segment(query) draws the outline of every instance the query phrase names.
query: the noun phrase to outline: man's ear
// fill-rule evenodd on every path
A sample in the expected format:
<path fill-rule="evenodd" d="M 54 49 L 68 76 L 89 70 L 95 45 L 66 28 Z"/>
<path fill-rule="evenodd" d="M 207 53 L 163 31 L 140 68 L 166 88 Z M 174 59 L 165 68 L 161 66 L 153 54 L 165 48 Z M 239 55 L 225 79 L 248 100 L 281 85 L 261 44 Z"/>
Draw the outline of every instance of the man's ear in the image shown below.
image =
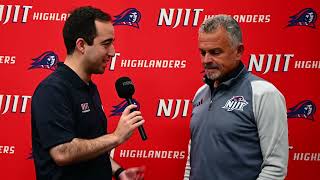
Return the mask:
<path fill-rule="evenodd" d="M 245 45 L 241 44 L 237 47 L 237 55 L 238 59 L 241 59 L 242 54 L 243 55 L 244 50 L 244 46 Z"/>
<path fill-rule="evenodd" d="M 84 39 L 82 38 L 78 38 L 76 41 L 76 45 L 75 49 L 81 53 L 83 54 L 85 51 L 85 47 L 86 43 Z"/>

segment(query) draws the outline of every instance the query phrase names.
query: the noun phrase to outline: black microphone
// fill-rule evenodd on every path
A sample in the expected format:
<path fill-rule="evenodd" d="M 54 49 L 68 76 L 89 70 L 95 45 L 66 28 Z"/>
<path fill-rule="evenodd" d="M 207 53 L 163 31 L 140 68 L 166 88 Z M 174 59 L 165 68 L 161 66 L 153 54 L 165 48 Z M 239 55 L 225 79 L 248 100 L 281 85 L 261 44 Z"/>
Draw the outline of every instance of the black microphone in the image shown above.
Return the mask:
<path fill-rule="evenodd" d="M 121 77 L 116 81 L 115 86 L 117 93 L 120 98 L 125 98 L 128 104 L 128 105 L 135 104 L 132 98 L 133 94 L 134 94 L 135 90 L 134 86 L 130 78 L 126 77 Z M 138 127 L 139 132 L 142 139 L 142 140 L 146 140 L 147 138 L 147 136 L 144 129 L 142 125 Z M 136 109 L 131 109 L 130 113 L 131 112 L 136 111 Z"/>

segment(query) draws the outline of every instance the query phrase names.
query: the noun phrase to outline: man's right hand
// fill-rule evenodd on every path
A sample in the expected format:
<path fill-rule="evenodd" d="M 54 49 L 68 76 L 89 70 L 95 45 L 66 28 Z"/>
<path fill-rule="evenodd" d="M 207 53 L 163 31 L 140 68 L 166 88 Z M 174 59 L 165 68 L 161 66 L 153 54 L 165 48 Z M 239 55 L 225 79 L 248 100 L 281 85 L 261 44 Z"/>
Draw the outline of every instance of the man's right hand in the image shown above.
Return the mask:
<path fill-rule="evenodd" d="M 135 105 L 130 105 L 126 107 L 121 116 L 116 129 L 113 133 L 118 139 L 119 140 L 119 144 L 123 143 L 125 141 L 130 138 L 134 130 L 145 122 L 145 121 L 141 115 L 141 112 L 139 111 L 135 111 L 130 113 L 131 110 L 138 107 Z"/>

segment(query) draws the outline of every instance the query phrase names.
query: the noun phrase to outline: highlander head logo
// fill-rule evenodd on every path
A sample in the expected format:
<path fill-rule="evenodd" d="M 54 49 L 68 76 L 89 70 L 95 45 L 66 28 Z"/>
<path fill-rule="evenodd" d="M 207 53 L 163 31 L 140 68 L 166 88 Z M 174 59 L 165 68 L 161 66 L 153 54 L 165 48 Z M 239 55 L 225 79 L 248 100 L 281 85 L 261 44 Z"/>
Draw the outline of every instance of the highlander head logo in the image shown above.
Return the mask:
<path fill-rule="evenodd" d="M 316 111 L 316 105 L 310 100 L 306 100 L 302 101 L 295 106 L 291 108 L 289 108 L 287 115 L 288 118 L 303 118 L 308 119 L 314 121 L 314 115 Z"/>
<path fill-rule="evenodd" d="M 134 27 L 139 29 L 139 24 L 138 24 L 141 18 L 141 13 L 135 8 L 131 8 L 127 9 L 120 14 L 116 16 L 113 17 L 117 18 L 113 21 L 113 25 L 125 25 Z"/>
<path fill-rule="evenodd" d="M 115 116 L 121 116 L 123 111 L 124 111 L 125 108 L 129 105 L 125 99 L 124 101 L 123 101 L 119 104 L 115 106 L 113 106 L 113 110 L 110 112 L 112 112 L 110 116 L 108 117 Z M 141 109 L 140 108 L 140 106 L 139 102 L 137 102 L 134 98 L 133 100 L 134 104 L 137 105 L 137 110 Z"/>
<path fill-rule="evenodd" d="M 243 96 L 233 96 L 232 98 L 228 100 L 224 106 L 221 108 L 227 109 L 227 111 L 229 111 L 238 110 L 243 111 L 244 105 L 245 107 L 248 103 L 244 98 Z"/>
<path fill-rule="evenodd" d="M 317 13 L 311 8 L 305 8 L 296 14 L 290 17 L 292 19 L 289 22 L 288 26 L 305 26 L 313 28 L 315 28 L 315 24 L 317 19 Z"/>
<path fill-rule="evenodd" d="M 39 57 L 31 59 L 35 62 L 33 62 L 31 63 L 31 67 L 27 68 L 29 69 L 42 68 L 46 69 L 55 70 L 57 68 L 57 64 L 59 61 L 57 54 L 56 54 L 52 51 L 47 51 L 40 55 Z"/>

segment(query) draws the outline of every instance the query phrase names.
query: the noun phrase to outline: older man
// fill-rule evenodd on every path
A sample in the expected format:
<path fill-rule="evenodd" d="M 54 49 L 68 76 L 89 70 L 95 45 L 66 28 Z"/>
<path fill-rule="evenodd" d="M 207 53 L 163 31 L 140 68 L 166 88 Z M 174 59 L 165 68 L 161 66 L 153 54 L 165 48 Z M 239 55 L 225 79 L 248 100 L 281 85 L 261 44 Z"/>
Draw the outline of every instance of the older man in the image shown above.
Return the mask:
<path fill-rule="evenodd" d="M 225 15 L 219 15 L 208 19 L 201 25 L 198 36 L 199 47 L 201 59 L 205 74 L 204 78 L 205 84 L 196 93 L 193 102 L 192 120 L 190 124 L 191 134 L 189 157 L 187 163 L 185 173 L 185 179 L 196 180 L 264 180 L 268 179 L 273 180 L 284 179 L 287 173 L 288 151 L 288 132 L 285 100 L 283 96 L 275 86 L 268 82 L 248 72 L 241 61 L 241 59 L 244 49 L 241 30 L 238 24 L 232 17 Z"/>

